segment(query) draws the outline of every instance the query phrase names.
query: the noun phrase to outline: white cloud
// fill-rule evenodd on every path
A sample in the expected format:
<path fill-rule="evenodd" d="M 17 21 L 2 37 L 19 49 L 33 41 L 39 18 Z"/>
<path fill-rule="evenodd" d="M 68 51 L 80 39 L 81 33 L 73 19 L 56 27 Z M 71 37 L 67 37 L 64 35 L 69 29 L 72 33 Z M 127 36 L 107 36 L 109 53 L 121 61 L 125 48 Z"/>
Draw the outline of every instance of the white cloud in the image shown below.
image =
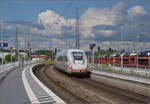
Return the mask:
<path fill-rule="evenodd" d="M 127 9 L 129 16 L 134 16 L 138 14 L 138 15 L 142 15 L 147 14 L 143 7 L 138 5 L 136 5 L 132 7 L 128 10 Z"/>
<path fill-rule="evenodd" d="M 93 27 L 99 25 L 115 25 L 118 20 L 120 21 L 123 17 L 122 17 L 125 10 L 123 2 L 119 2 L 111 8 L 95 8 L 93 7 L 89 8 L 81 15 L 80 20 L 79 27 L 80 25 L 80 34 L 85 38 L 90 38 L 90 37 L 94 38 L 95 36 L 95 35 L 92 30 Z M 75 31 L 76 20 L 72 18 L 66 19 L 58 14 L 50 10 L 46 10 L 46 11 L 39 13 L 37 23 L 43 25 L 45 29 L 42 30 L 41 33 L 44 34 L 61 36 L 64 31 L 62 28 L 63 26 L 70 27 L 71 25 L 72 29 L 71 31 Z M 109 32 L 112 30 L 100 30 L 107 36 L 111 36 L 113 32 Z M 124 12 L 123 13 L 121 12 L 120 11 L 120 10 Z"/>
<path fill-rule="evenodd" d="M 50 10 L 46 10 L 45 12 L 41 12 L 38 16 L 38 24 L 39 22 L 39 25 L 41 20 L 41 24 L 45 26 L 47 26 L 51 24 L 56 24 L 56 23 L 60 25 L 64 25 L 66 21 L 65 21 L 64 17 L 60 16 L 52 11 Z"/>
<path fill-rule="evenodd" d="M 112 36 L 115 32 L 111 30 L 99 30 L 100 34 L 106 34 L 103 36 L 109 37 L 107 36 Z"/>
<path fill-rule="evenodd" d="M 96 26 L 97 25 L 116 25 L 116 22 L 121 21 L 124 19 L 124 14 L 126 13 L 125 9 L 124 4 L 123 2 L 119 2 L 119 3 L 115 5 L 111 8 L 96 8 L 92 7 L 87 9 L 85 13 L 81 16 L 81 31 L 82 29 L 81 33 L 82 33 L 84 37 L 95 37 L 95 35 L 92 31 L 92 27 Z M 106 36 L 110 35 L 108 36 L 114 35 L 112 34 L 114 33 L 109 30 L 105 31 L 107 30 L 103 31 L 105 30 L 101 30 L 104 34 L 102 35 L 108 35 Z"/>
<path fill-rule="evenodd" d="M 127 36 L 128 37 L 127 39 L 131 40 L 133 39 L 128 39 L 135 36 L 129 36 L 131 35 L 135 35 L 135 33 L 139 33 L 136 31 L 140 30 L 143 34 L 148 34 L 147 30 L 146 30 L 149 26 L 146 25 L 150 23 L 148 22 L 149 20 L 149 15 L 143 7 L 139 5 L 136 5 L 132 7 L 127 9 L 125 4 L 124 2 L 120 2 L 111 7 L 99 8 L 91 7 L 86 10 L 81 16 L 79 20 L 79 25 L 80 23 L 79 29 L 82 41 L 80 43 L 82 44 L 81 47 L 88 50 L 91 40 L 101 41 L 105 41 L 103 44 L 104 47 L 110 46 L 114 43 L 117 47 L 117 43 L 110 42 L 110 41 L 114 39 L 114 41 L 118 40 L 120 33 L 120 29 L 118 25 L 120 23 L 125 23 L 124 28 L 123 26 L 122 31 L 124 35 L 125 40 Z M 54 45 L 51 47 L 57 47 L 62 46 L 66 47 L 66 43 L 65 39 L 70 39 L 75 40 L 75 39 L 70 36 L 72 36 L 76 34 L 75 33 L 76 22 L 75 18 L 69 18 L 67 19 L 51 10 L 47 10 L 38 14 L 38 17 L 37 24 L 32 24 L 30 29 L 34 39 L 33 41 L 37 40 L 40 41 L 41 36 L 38 36 L 41 32 L 44 38 L 44 35 L 52 37 L 53 38 L 48 38 L 44 40 L 47 41 L 52 45 Z M 13 30 L 13 32 L 15 32 L 15 28 L 19 26 L 19 31 L 20 33 L 25 35 L 27 32 L 27 25 L 21 24 L 13 25 L 15 24 L 5 24 L 4 28 L 8 30 Z M 138 27 L 134 26 L 129 27 L 128 21 L 130 20 L 136 23 L 140 21 L 141 22 L 145 21 L 144 24 L 142 31 Z M 39 25 L 41 24 L 44 28 L 41 29 Z M 48 47 L 50 45 L 47 43 L 44 44 Z M 74 42 L 72 40 L 72 46 L 74 46 Z M 132 33 L 126 32 L 128 31 L 133 31 Z M 86 41 L 82 40 L 84 39 L 88 39 Z M 147 15 L 146 19 L 143 19 Z M 23 32 L 20 30 L 24 30 Z M 38 35 L 34 35 L 34 34 L 38 34 Z M 145 37 L 143 40 L 146 39 Z M 135 41 L 134 38 L 133 41 Z M 105 42 L 108 41 L 109 41 L 109 42 Z"/>
<path fill-rule="evenodd" d="M 56 45 L 59 46 L 60 46 L 63 45 L 61 46 L 65 45 L 65 42 L 59 39 L 54 39 L 56 38 L 52 39 L 51 38 L 51 42 Z"/>
<path fill-rule="evenodd" d="M 139 50 L 141 51 L 149 49 L 150 45 L 149 42 L 136 42 L 128 41 L 124 41 L 122 46 L 120 45 L 120 41 L 104 41 L 96 44 L 98 45 L 96 46 L 99 46 L 103 49 L 108 49 L 110 47 L 117 50 L 121 49 L 125 49 L 127 51 L 134 51 L 132 50 L 136 51 L 140 51 Z"/>
<path fill-rule="evenodd" d="M 43 25 L 45 29 L 41 31 L 43 35 L 44 34 L 57 35 L 62 35 L 63 32 L 62 29 L 63 26 L 68 26 L 68 27 L 74 24 L 75 23 L 75 19 L 71 19 L 70 17 L 70 19 L 66 19 L 62 16 L 61 16 L 50 10 L 46 10 L 45 12 L 41 12 L 38 16 L 38 18 L 37 23 Z"/>
<path fill-rule="evenodd" d="M 1 27 L 7 30 L 10 30 L 14 27 L 11 25 L 9 25 L 4 22 L 3 21 L 1 25 L 3 26 Z"/>
<path fill-rule="evenodd" d="M 97 36 L 112 37 L 110 36 L 117 35 L 116 32 L 119 32 L 118 24 L 123 23 L 128 23 L 128 20 L 131 19 L 126 17 L 132 17 L 132 20 L 135 18 L 135 14 L 139 14 L 141 15 L 146 14 L 146 12 L 142 6 L 136 5 L 128 9 L 126 7 L 125 3 L 121 1 L 122 2 L 119 2 L 113 6 L 112 7 L 98 8 L 91 7 L 86 10 L 81 16 L 79 21 L 79 31 L 82 37 L 87 39 L 94 38 Z M 38 29 L 34 29 L 32 30 L 39 33 L 40 32 L 44 35 L 62 36 L 63 35 L 67 34 L 68 31 L 70 35 L 75 35 L 73 34 L 75 31 L 76 21 L 74 18 L 70 18 L 66 19 L 58 14 L 50 10 L 46 10 L 46 11 L 39 13 L 37 23 L 43 25 L 44 29 L 38 31 Z M 93 30 L 93 27 L 98 26 L 103 26 L 101 25 L 106 25 L 118 28 L 117 30 L 103 29 L 97 29 L 96 34 Z M 62 27 L 73 27 L 68 29 L 70 30 L 66 30 Z"/>

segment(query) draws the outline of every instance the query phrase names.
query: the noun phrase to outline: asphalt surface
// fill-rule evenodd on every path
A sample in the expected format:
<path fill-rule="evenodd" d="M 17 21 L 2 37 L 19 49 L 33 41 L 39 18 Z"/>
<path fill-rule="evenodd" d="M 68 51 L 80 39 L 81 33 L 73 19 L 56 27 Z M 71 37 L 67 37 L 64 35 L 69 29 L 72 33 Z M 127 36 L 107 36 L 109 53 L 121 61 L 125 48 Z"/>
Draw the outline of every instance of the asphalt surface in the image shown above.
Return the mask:
<path fill-rule="evenodd" d="M 0 104 L 30 104 L 30 101 L 25 90 L 22 79 L 22 72 L 24 68 L 17 68 L 17 69 L 8 74 L 0 85 Z"/>

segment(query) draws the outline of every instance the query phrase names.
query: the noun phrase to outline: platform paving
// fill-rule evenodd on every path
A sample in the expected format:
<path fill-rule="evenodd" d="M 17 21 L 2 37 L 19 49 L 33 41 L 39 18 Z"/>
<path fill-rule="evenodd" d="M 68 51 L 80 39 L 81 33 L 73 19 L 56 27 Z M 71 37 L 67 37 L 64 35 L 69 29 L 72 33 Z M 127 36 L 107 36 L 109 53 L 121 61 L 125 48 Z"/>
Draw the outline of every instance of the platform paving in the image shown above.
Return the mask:
<path fill-rule="evenodd" d="M 24 68 L 22 67 L 20 67 L 8 74 L 0 85 L 0 104 L 30 104 L 30 101 L 24 87 L 22 79 L 22 72 Z"/>

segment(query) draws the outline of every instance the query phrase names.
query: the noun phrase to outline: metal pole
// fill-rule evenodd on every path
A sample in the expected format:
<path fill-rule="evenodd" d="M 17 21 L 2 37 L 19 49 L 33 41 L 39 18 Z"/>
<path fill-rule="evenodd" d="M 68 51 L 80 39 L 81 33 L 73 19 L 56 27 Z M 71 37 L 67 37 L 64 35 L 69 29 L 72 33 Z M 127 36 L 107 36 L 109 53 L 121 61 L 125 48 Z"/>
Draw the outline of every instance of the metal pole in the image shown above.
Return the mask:
<path fill-rule="evenodd" d="M 93 67 L 92 62 L 93 60 L 92 59 L 93 51 L 94 50 L 90 51 L 90 67 L 89 65 L 90 69 L 91 72 L 92 69 L 92 65 Z"/>
<path fill-rule="evenodd" d="M 11 51 L 11 64 L 12 62 L 12 49 Z"/>
<path fill-rule="evenodd" d="M 94 63 L 95 65 L 94 60 L 94 48 L 93 51 L 93 70 L 94 68 Z"/>
<path fill-rule="evenodd" d="M 2 46 L 1 39 L 2 41 L 2 36 L 1 29 L 2 31 L 1 26 L 2 26 L 1 23 L 2 25 L 1 20 L 1 0 L 0 1 L 0 42 Z M 2 52 L 2 47 L 0 47 L 0 52 Z M 1 61 L 0 65 L 2 63 L 2 59 Z M 2 58 L 2 57 L 1 56 L 1 58 Z M 2 69 L 2 68 L 1 67 L 1 69 Z"/>
<path fill-rule="evenodd" d="M 140 33 L 137 37 L 136 35 L 137 41 L 137 63 L 136 67 L 138 70 L 138 65 L 139 67 L 138 62 L 139 64 L 138 59 L 139 59 L 138 54 L 139 49 L 138 44 L 139 38 L 141 34 Z M 140 28 L 141 27 L 145 24 L 139 24 Z"/>
<path fill-rule="evenodd" d="M 28 60 L 30 60 L 30 22 L 28 22 L 28 32 L 27 37 L 28 35 L 27 40 L 27 46 L 28 56 Z"/>
<path fill-rule="evenodd" d="M 20 65 L 19 59 L 19 55 L 18 42 L 18 28 L 16 28 L 16 55 L 18 59 L 18 64 Z M 17 60 L 16 59 L 16 61 L 17 61 Z"/>
<path fill-rule="evenodd" d="M 4 62 L 3 57 L 3 33 L 2 24 L 2 20 L 1 22 L 1 29 L 0 27 L 1 33 L 1 43 L 2 47 L 1 45 L 2 58 L 2 66 Z"/>
<path fill-rule="evenodd" d="M 121 38 L 120 42 L 121 40 L 120 44 L 120 48 L 122 51 L 123 47 L 123 39 L 122 28 L 123 24 L 119 24 L 120 26 L 120 32 Z M 121 53 L 121 67 L 123 70 L 123 57 Z"/>
<path fill-rule="evenodd" d="M 137 55 L 136 62 L 137 60 L 136 64 L 136 68 L 138 69 L 138 40 L 139 36 L 136 36 L 137 40 L 137 52 L 136 57 Z"/>
<path fill-rule="evenodd" d="M 79 23 L 78 10 L 80 9 L 76 8 L 76 48 L 79 49 L 80 49 L 80 41 L 79 28 Z"/>
<path fill-rule="evenodd" d="M 25 60 L 25 65 L 26 63 L 26 35 L 24 35 L 24 48 L 25 58 L 24 56 Z"/>
<path fill-rule="evenodd" d="M 39 60 L 42 60 L 40 58 L 40 54 L 41 44 L 39 46 Z M 40 27 L 42 25 L 42 21 L 40 19 Z M 41 37 L 41 31 L 40 33 L 40 39 Z"/>
<path fill-rule="evenodd" d="M 3 57 L 3 35 L 2 22 L 2 13 L 1 15 L 2 11 L 2 7 L 1 9 L 2 5 L 2 4 L 1 0 L 0 1 L 0 32 L 1 30 L 0 35 L 1 40 L 0 41 L 2 45 L 1 49 L 2 55 L 2 66 L 3 64 L 3 60 L 4 62 Z"/>
<path fill-rule="evenodd" d="M 16 50 L 18 50 L 18 28 L 16 28 Z"/>

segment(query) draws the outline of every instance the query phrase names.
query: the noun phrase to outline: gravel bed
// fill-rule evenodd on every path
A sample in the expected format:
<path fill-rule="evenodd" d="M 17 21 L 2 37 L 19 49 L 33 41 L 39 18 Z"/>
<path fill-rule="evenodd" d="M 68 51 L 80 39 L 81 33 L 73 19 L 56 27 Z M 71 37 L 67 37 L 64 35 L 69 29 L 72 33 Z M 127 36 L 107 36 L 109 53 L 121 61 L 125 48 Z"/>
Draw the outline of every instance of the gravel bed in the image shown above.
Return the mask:
<path fill-rule="evenodd" d="M 142 102 L 127 96 L 121 95 L 123 94 L 116 93 L 107 89 L 103 88 L 104 86 L 98 87 L 94 87 L 99 85 L 94 85 L 95 81 L 91 82 L 93 81 L 91 79 L 75 77 L 70 77 L 66 74 L 61 72 L 58 70 L 53 66 L 48 66 L 50 67 L 44 67 L 35 71 L 35 73 L 37 76 L 42 82 L 66 102 L 69 104 L 86 104 L 79 99 L 72 94 L 74 94 L 82 98 L 82 99 L 86 99 L 86 101 L 90 104 L 137 104 L 135 103 L 142 104 L 148 104 L 143 102 Z M 68 91 L 68 92 L 65 90 L 66 88 Z M 69 93 L 70 92 L 72 93 Z"/>

